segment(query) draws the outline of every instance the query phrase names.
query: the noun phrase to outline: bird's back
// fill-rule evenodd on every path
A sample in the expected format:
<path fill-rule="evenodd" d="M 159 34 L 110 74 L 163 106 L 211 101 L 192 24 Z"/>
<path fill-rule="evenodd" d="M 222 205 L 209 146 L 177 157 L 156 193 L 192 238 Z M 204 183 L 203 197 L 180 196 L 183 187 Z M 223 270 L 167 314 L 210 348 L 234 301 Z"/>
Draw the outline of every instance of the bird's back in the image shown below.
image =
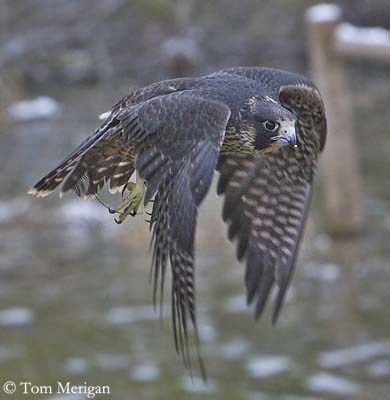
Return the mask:
<path fill-rule="evenodd" d="M 119 101 L 114 107 L 125 107 L 134 106 L 156 97 L 178 92 L 184 92 L 189 96 L 201 97 L 205 99 L 221 102 L 229 107 L 233 116 L 237 113 L 245 102 L 251 97 L 261 93 L 277 100 L 277 93 L 272 88 L 265 83 L 252 80 L 245 77 L 223 72 L 219 72 L 197 78 L 184 78 L 170 79 L 155 83 L 139 89 L 133 92 Z"/>

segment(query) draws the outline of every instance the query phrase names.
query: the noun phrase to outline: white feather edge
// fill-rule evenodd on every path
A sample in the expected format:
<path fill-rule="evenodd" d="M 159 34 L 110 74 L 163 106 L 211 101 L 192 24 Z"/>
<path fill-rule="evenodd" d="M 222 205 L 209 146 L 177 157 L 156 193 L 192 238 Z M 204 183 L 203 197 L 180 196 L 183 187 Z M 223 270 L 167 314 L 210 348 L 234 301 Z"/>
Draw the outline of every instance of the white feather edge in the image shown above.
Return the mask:
<path fill-rule="evenodd" d="M 53 192 L 50 190 L 41 191 L 36 189 L 33 186 L 27 193 L 27 194 L 32 195 L 39 197 L 45 197 L 49 195 L 49 194 Z"/>
<path fill-rule="evenodd" d="M 123 186 L 118 186 L 111 188 L 109 188 L 109 192 L 112 194 L 114 194 L 122 191 L 123 189 L 126 185 L 121 185 Z"/>
<path fill-rule="evenodd" d="M 111 110 L 100 114 L 98 117 L 100 120 L 104 120 L 109 117 L 110 113 L 111 115 Z"/>

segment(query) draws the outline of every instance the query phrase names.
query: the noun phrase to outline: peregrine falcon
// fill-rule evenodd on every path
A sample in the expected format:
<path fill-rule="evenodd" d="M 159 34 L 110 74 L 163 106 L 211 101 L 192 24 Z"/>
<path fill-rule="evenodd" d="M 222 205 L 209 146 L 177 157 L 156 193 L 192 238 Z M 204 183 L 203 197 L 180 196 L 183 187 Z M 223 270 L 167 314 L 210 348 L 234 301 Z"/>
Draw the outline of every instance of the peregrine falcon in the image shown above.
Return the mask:
<path fill-rule="evenodd" d="M 198 78 L 184 78 L 162 81 L 136 90 L 115 104 L 101 126 L 55 168 L 38 182 L 28 193 L 42 197 L 47 196 L 63 182 L 61 193 L 72 189 L 82 198 L 94 198 L 106 184 L 111 192 L 122 191 L 123 201 L 111 211 L 119 213 L 119 224 L 129 215 L 135 216 L 140 206 L 152 202 L 152 211 L 149 223 L 152 231 L 152 258 L 153 297 L 155 304 L 159 295 L 161 302 L 167 266 L 171 266 L 172 284 L 171 296 L 174 339 L 177 352 L 181 355 L 186 366 L 190 367 L 189 330 L 191 325 L 200 363 L 195 297 L 194 272 L 194 241 L 198 208 L 209 189 L 215 171 L 219 172 L 217 193 L 225 196 L 222 216 L 228 227 L 228 239 L 237 241 L 237 259 L 246 263 L 245 280 L 248 304 L 254 303 L 254 317 L 259 319 L 273 285 L 278 288 L 273 310 L 273 323 L 277 319 L 294 267 L 309 205 L 311 189 L 319 155 L 324 147 L 326 135 L 326 120 L 324 107 L 319 91 L 307 78 L 290 72 L 270 68 L 241 67 L 226 69 Z M 135 182 L 129 181 L 134 172 L 136 176 Z"/>

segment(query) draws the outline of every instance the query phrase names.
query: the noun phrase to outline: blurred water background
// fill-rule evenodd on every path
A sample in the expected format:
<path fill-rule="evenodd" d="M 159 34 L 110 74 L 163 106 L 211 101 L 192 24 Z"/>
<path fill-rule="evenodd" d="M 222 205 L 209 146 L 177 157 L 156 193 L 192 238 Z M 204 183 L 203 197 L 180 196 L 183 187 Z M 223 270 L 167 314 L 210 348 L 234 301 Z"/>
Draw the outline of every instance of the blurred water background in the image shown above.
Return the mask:
<path fill-rule="evenodd" d="M 149 231 L 141 216 L 116 226 L 111 215 L 97 202 L 83 202 L 71 193 L 60 200 L 56 195 L 40 200 L 25 195 L 29 187 L 68 153 L 99 124 L 97 116 L 134 88 L 169 77 L 204 74 L 225 67 L 241 65 L 273 66 L 309 74 L 302 17 L 305 9 L 317 1 L 305 0 L 243 1 L 110 0 L 83 1 L 73 0 L 1 0 L 0 5 L 0 351 L 0 398 L 70 400 L 86 399 L 86 395 L 23 395 L 19 389 L 11 398 L 2 393 L 1 386 L 7 380 L 31 382 L 35 385 L 54 385 L 56 381 L 110 386 L 111 395 L 96 398 L 125 399 L 210 399 L 281 400 L 390 399 L 390 131 L 390 67 L 357 62 L 347 68 L 352 97 L 355 132 L 360 153 L 367 211 L 364 233 L 352 239 L 332 238 L 325 231 L 321 185 L 317 183 L 314 201 L 294 279 L 278 324 L 272 328 L 269 309 L 258 324 L 253 321 L 251 310 L 246 307 L 243 281 L 244 267 L 236 262 L 234 249 L 225 237 L 226 228 L 221 220 L 221 201 L 212 190 L 201 208 L 197 242 L 197 281 L 200 334 L 209 380 L 207 387 L 195 378 L 192 382 L 173 348 L 168 295 L 162 327 L 151 303 L 151 290 L 148 280 L 150 257 L 148 253 Z M 361 25 L 390 27 L 390 3 L 386 0 L 339 0 L 348 21 Z"/>

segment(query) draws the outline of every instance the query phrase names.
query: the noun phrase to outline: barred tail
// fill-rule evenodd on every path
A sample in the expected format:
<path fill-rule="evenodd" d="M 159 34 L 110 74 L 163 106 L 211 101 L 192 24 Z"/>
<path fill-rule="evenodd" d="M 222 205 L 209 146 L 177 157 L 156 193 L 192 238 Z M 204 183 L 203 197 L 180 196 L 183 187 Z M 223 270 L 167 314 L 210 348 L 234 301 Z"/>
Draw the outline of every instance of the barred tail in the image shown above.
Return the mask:
<path fill-rule="evenodd" d="M 65 178 L 75 170 L 81 158 L 99 142 L 105 135 L 109 129 L 115 127 L 118 121 L 112 120 L 105 124 L 89 137 L 78 147 L 58 166 L 37 182 L 27 193 L 39 197 L 46 197 L 51 193 L 63 182 Z"/>
<path fill-rule="evenodd" d="M 76 155 L 70 157 L 53 170 L 48 174 L 38 181 L 27 193 L 39 197 L 46 197 L 51 193 L 61 184 L 68 174 L 72 171 L 75 166 L 80 155 L 76 153 Z"/>

